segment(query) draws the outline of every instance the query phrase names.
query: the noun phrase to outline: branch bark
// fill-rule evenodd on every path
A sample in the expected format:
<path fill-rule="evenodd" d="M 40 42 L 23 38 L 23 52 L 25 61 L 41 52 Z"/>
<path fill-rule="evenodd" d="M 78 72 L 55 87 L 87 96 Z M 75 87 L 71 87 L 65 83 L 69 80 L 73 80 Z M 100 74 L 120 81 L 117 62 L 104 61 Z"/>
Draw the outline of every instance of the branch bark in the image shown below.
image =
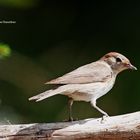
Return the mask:
<path fill-rule="evenodd" d="M 134 113 L 128 114 L 106 118 L 103 122 L 101 122 L 101 118 L 95 119 L 87 119 L 78 121 L 70 122 L 64 122 L 50 123 L 39 124 L 37 123 L 33 124 L 29 124 L 9 125 L 1 125 L 0 128 L 0 139 L 3 140 L 54 140 L 74 140 L 72 139 L 81 140 L 92 140 L 90 139 L 99 140 L 119 140 L 140 140 L 140 112 L 136 112 Z"/>

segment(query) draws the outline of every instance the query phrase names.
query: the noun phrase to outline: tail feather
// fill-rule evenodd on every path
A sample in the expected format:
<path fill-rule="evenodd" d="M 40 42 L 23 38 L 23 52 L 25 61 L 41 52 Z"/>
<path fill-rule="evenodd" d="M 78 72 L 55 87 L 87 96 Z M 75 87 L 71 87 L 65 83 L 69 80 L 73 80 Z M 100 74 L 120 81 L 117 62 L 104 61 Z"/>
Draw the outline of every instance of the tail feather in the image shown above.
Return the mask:
<path fill-rule="evenodd" d="M 49 90 L 37 95 L 30 98 L 28 99 L 31 100 L 35 100 L 37 102 L 49 97 L 59 94 L 62 94 L 62 96 L 64 92 L 65 94 L 66 90 L 68 93 L 68 88 L 65 84 L 64 86 L 61 86 L 55 89 Z"/>
<path fill-rule="evenodd" d="M 50 90 L 46 91 L 42 93 L 35 96 L 29 98 L 29 102 L 31 100 L 36 100 L 36 102 L 40 101 L 44 99 L 55 95 L 57 93 L 53 91 L 56 91 L 54 90 Z"/>

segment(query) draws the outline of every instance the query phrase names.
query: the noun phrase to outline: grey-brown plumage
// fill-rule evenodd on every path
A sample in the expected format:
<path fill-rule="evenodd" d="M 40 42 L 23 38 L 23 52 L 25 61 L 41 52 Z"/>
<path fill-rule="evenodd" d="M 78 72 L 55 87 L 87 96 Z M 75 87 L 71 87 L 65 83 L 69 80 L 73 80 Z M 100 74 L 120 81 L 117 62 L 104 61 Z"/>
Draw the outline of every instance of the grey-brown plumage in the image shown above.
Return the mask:
<path fill-rule="evenodd" d="M 75 70 L 69 73 L 64 75 L 64 76 L 58 78 L 50 81 L 45 84 L 83 84 L 97 82 L 103 82 L 108 79 L 111 75 L 111 72 L 110 67 L 107 66 L 106 63 L 100 61 L 96 61 L 96 62 L 91 63 L 78 68 L 78 69 Z"/>
<path fill-rule="evenodd" d="M 61 77 L 57 78 L 46 83 L 47 84 L 56 84 L 60 85 L 58 88 L 49 90 L 45 92 L 35 96 L 29 98 L 29 100 L 33 100 L 40 101 L 46 98 L 59 94 L 68 96 L 70 98 L 69 103 L 70 110 L 69 119 L 72 120 L 71 113 L 71 108 L 73 101 L 83 101 L 90 102 L 94 108 L 95 108 L 104 115 L 108 117 L 108 114 L 96 106 L 96 100 L 100 97 L 107 93 L 113 86 L 114 85 L 117 74 L 124 70 L 129 69 L 135 69 L 136 71 L 136 67 L 134 67 L 126 57 L 120 54 L 115 52 L 111 52 L 103 56 L 102 58 L 95 62 L 82 66 L 71 72 L 66 74 Z"/>

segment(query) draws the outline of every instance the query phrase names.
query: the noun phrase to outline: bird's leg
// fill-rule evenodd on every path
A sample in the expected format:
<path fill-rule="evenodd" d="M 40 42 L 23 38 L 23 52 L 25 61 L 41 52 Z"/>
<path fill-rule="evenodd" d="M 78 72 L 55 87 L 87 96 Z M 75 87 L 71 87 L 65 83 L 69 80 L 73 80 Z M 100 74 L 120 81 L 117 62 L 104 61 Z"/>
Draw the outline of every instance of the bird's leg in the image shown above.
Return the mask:
<path fill-rule="evenodd" d="M 95 100 L 91 102 L 92 106 L 96 109 L 101 113 L 103 114 L 102 120 L 104 120 L 104 117 L 108 117 L 110 116 L 96 105 L 96 100 Z"/>
<path fill-rule="evenodd" d="M 73 99 L 71 98 L 70 97 L 68 101 L 69 113 L 69 121 L 73 121 L 72 115 L 72 111 Z"/>

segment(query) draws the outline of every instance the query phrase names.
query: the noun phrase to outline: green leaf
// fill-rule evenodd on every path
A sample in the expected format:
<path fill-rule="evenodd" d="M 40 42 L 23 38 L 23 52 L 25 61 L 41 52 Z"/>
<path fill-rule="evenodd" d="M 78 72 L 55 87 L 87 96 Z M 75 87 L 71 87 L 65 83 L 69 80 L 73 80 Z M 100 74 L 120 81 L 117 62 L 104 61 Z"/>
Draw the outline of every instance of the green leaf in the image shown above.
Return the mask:
<path fill-rule="evenodd" d="M 9 57 L 11 55 L 11 51 L 10 46 L 6 44 L 0 43 L 0 58 Z"/>

